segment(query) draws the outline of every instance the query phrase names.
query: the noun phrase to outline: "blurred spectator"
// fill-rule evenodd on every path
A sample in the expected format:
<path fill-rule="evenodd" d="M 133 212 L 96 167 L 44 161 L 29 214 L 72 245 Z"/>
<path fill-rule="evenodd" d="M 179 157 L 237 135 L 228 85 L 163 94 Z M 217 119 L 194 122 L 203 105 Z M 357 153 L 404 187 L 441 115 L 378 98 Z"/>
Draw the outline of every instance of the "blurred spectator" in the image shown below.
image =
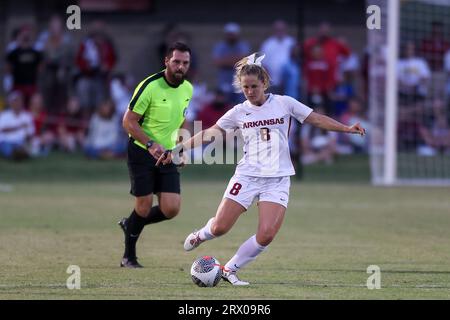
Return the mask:
<path fill-rule="evenodd" d="M 439 21 L 433 21 L 431 27 L 431 33 L 421 41 L 421 44 L 419 50 L 419 55 L 425 58 L 429 65 L 431 70 L 435 71 L 442 72 L 443 68 L 443 61 L 445 53 L 450 47 L 450 43 L 445 39 L 444 32 L 444 24 Z"/>
<path fill-rule="evenodd" d="M 433 107 L 433 119 L 430 126 L 420 125 L 420 133 L 422 140 L 422 144 L 418 148 L 418 154 L 424 156 L 433 156 L 439 153 L 450 155 L 450 128 L 445 108 L 444 103 L 441 99 L 435 99 Z"/>
<path fill-rule="evenodd" d="M 336 132 L 328 131 L 312 126 L 308 124 L 304 124 L 302 128 L 302 163 L 305 165 L 311 164 L 319 162 L 323 162 L 326 164 L 331 164 L 334 162 L 334 158 L 336 154 L 336 148 L 337 136 Z M 325 111 L 323 107 L 318 106 L 314 111 L 318 113 L 324 114 Z"/>
<path fill-rule="evenodd" d="M 307 86 L 307 104 L 313 108 L 318 105 L 322 105 L 324 107 L 327 114 L 331 114 L 331 108 L 329 99 L 332 91 L 335 85 L 334 75 L 332 73 L 333 71 L 330 65 L 324 57 L 322 47 L 318 45 L 311 49 L 309 60 L 305 62 L 305 75 Z"/>
<path fill-rule="evenodd" d="M 416 152 L 418 146 L 422 144 L 420 133 L 420 124 L 417 118 L 412 114 L 405 114 L 399 121 L 397 126 L 398 148 L 399 151 Z"/>
<path fill-rule="evenodd" d="M 188 71 L 185 78 L 191 81 L 196 78 L 198 70 L 198 63 L 197 54 L 194 49 L 191 52 L 190 66 Z M 175 41 L 180 42 L 186 44 L 190 47 L 193 48 L 192 41 L 190 34 L 189 34 L 185 32 L 180 32 L 177 37 Z"/>
<path fill-rule="evenodd" d="M 24 100 L 25 107 L 28 107 L 30 98 L 37 91 L 37 86 L 38 74 L 42 68 L 42 56 L 40 52 L 33 48 L 33 44 L 32 35 L 33 31 L 31 27 L 27 25 L 22 27 L 19 33 L 17 41 L 17 47 L 8 53 L 6 59 L 6 74 L 12 74 L 13 90 L 22 92 Z"/>
<path fill-rule="evenodd" d="M 445 56 L 445 64 L 444 68 L 446 80 L 446 85 L 445 94 L 447 105 L 447 110 L 450 114 L 450 50 L 448 50 Z"/>
<path fill-rule="evenodd" d="M 328 94 L 336 87 L 336 77 L 339 66 L 339 57 L 344 58 L 350 55 L 350 49 L 345 45 L 331 36 L 331 26 L 326 22 L 322 22 L 319 27 L 318 36 L 307 39 L 304 44 L 304 60 L 305 66 L 309 65 L 311 61 L 316 61 L 313 63 L 320 63 L 326 79 L 322 85 L 321 84 L 322 89 L 328 89 Z M 325 105 L 326 111 L 328 114 L 330 105 Z M 310 92 L 317 90 L 313 88 L 310 88 Z"/>
<path fill-rule="evenodd" d="M 272 36 L 267 39 L 263 42 L 260 50 L 265 56 L 263 63 L 271 78 L 271 92 L 278 94 L 282 94 L 281 80 L 282 68 L 289 61 L 291 54 L 291 48 L 294 46 L 295 42 L 294 38 L 288 35 L 288 27 L 283 20 L 276 20 L 272 26 Z"/>
<path fill-rule="evenodd" d="M 176 23 L 170 22 L 165 25 L 163 30 L 162 33 L 162 39 L 161 41 L 157 46 L 158 61 L 161 65 L 161 68 L 165 68 L 164 62 L 166 56 L 167 50 L 170 46 L 171 45 L 179 40 L 181 31 L 180 31 L 179 27 Z"/>
<path fill-rule="evenodd" d="M 369 52 L 369 48 L 367 46 L 362 54 L 361 72 L 362 82 L 362 94 L 364 101 L 368 101 L 369 80 L 369 69 L 370 59 L 374 57 L 374 54 Z"/>
<path fill-rule="evenodd" d="M 0 110 L 1 112 L 4 108 L 5 110 L 5 103 L 4 98 L 1 94 L 0 96 Z"/>
<path fill-rule="evenodd" d="M 347 78 L 348 83 L 354 87 L 359 73 L 360 67 L 360 60 L 358 54 L 352 51 L 350 46 L 346 38 L 340 36 L 339 41 L 350 50 L 350 54 L 348 56 L 342 55 L 338 56 L 338 66 L 337 82 L 344 79 L 344 77 L 348 77 Z"/>
<path fill-rule="evenodd" d="M 430 75 L 430 71 L 426 62 L 424 59 L 412 55 L 414 51 L 414 43 L 406 44 L 406 51 L 409 56 L 399 60 L 397 71 L 399 82 L 399 95 L 398 118 L 397 132 L 398 142 L 398 147 L 399 151 L 415 152 L 421 143 L 420 138 L 420 121 L 424 121 L 425 101 L 427 90 L 427 84 Z"/>
<path fill-rule="evenodd" d="M 23 27 L 17 27 L 12 30 L 11 34 L 11 38 L 7 45 L 5 50 L 6 56 L 12 51 L 16 49 L 18 45 L 18 37 L 22 28 Z M 6 69 L 6 73 L 4 74 L 3 81 L 3 88 L 4 92 L 9 92 L 13 90 L 13 84 L 14 80 L 10 70 L 9 71 L 7 66 Z"/>
<path fill-rule="evenodd" d="M 72 40 L 70 33 L 66 31 L 65 24 L 62 17 L 58 14 L 55 14 L 50 17 L 48 28 L 40 32 L 35 43 L 34 48 L 39 51 L 44 51 L 47 45 L 49 38 L 57 36 L 62 38 L 61 42 L 65 44 L 69 44 Z"/>
<path fill-rule="evenodd" d="M 24 99 L 22 94 L 18 91 L 14 91 L 8 95 L 8 104 L 10 108 L 0 113 L 0 156 L 17 161 L 25 159 L 29 157 L 28 149 L 30 140 L 35 130 L 31 114 L 24 110 Z"/>
<path fill-rule="evenodd" d="M 446 51 L 450 49 L 450 43 L 444 34 L 444 24 L 439 21 L 433 21 L 431 24 L 431 33 L 420 42 L 418 46 L 418 55 L 425 58 L 432 72 L 430 76 L 430 88 L 429 96 L 436 97 L 442 97 L 445 93 L 445 83 L 444 60 Z"/>
<path fill-rule="evenodd" d="M 3 79 L 3 88 L 4 92 L 11 92 L 13 89 L 13 78 L 12 74 L 8 73 L 5 73 Z M 7 66 L 6 68 L 6 72 L 9 72 Z"/>
<path fill-rule="evenodd" d="M 360 100 L 356 98 L 353 98 L 348 101 L 349 106 L 348 110 L 342 114 L 341 118 L 341 122 L 347 125 L 351 125 L 359 122 L 366 130 L 370 135 L 370 124 L 364 111 L 363 105 Z M 363 137 L 359 135 L 342 135 L 338 138 L 343 138 L 343 142 L 350 145 L 353 153 L 368 153 L 368 143 L 369 139 L 368 136 Z"/>
<path fill-rule="evenodd" d="M 301 131 L 302 127 L 296 119 L 291 119 L 291 125 L 290 129 L 288 133 L 288 140 L 291 159 L 293 165 L 296 171 L 299 172 L 297 178 L 300 179 L 302 178 L 301 157 L 301 147 L 302 143 L 301 138 Z"/>
<path fill-rule="evenodd" d="M 21 27 L 17 27 L 12 30 L 11 35 L 10 41 L 7 44 L 5 49 L 5 53 L 8 54 L 12 51 L 16 49 L 18 45 L 18 38 L 22 28 L 23 28 L 23 26 Z"/>
<path fill-rule="evenodd" d="M 426 60 L 416 55 L 414 42 L 409 42 L 405 44 L 403 56 L 398 62 L 397 73 L 398 71 L 399 89 L 399 101 L 401 105 L 411 106 L 417 102 L 421 102 L 426 98 L 428 90 L 428 84 L 431 73 Z"/>
<path fill-rule="evenodd" d="M 116 113 L 120 116 L 122 116 L 128 108 L 128 105 L 131 99 L 133 93 L 131 88 L 131 84 L 132 80 L 130 76 L 127 76 L 123 74 L 117 74 L 112 77 L 109 88 L 109 93 L 113 100 L 116 109 Z"/>
<path fill-rule="evenodd" d="M 71 74 L 71 67 L 73 63 L 72 49 L 70 43 L 70 39 L 64 29 L 63 22 L 60 16 L 53 16 L 50 21 L 48 30 L 42 32 L 36 46 L 42 51 L 44 64 L 41 80 L 41 86 L 45 104 L 49 113 L 54 114 L 60 113 L 66 104 Z"/>
<path fill-rule="evenodd" d="M 85 115 L 81 109 L 79 100 L 75 97 L 70 97 L 68 101 L 66 109 L 60 116 L 58 120 L 57 129 L 57 141 L 60 148 L 64 151 L 70 152 L 74 152 L 81 147 L 85 146 L 84 145 L 86 126 L 86 120 Z"/>
<path fill-rule="evenodd" d="M 291 47 L 288 60 L 283 65 L 281 69 L 281 80 L 282 94 L 290 96 L 298 100 L 301 98 L 301 63 L 300 59 L 301 55 L 301 43 L 296 43 Z M 301 172 L 301 129 L 302 129 L 297 120 L 293 119 L 292 120 L 289 132 L 289 146 L 292 162 L 297 172 Z M 296 177 L 301 178 L 301 173 Z"/>
<path fill-rule="evenodd" d="M 159 60 L 158 61 L 161 65 L 162 68 L 165 68 L 164 62 L 167 50 L 172 44 L 176 42 L 180 42 L 186 44 L 192 48 L 191 40 L 191 36 L 187 33 L 181 30 L 177 24 L 172 23 L 168 23 L 165 27 L 163 31 L 163 39 L 157 47 L 158 56 Z M 191 55 L 190 66 L 186 78 L 192 82 L 192 81 L 196 76 L 198 69 L 197 55 L 193 49 Z"/>
<path fill-rule="evenodd" d="M 369 74 L 378 89 L 384 90 L 386 79 L 387 48 L 383 34 L 380 32 L 368 33 L 369 43 L 364 50 L 361 68 L 361 75 L 363 79 L 363 97 L 365 102 L 368 102 L 369 80 Z M 378 97 L 385 96 L 380 92 L 372 92 L 372 95 Z"/>
<path fill-rule="evenodd" d="M 224 115 L 230 108 L 231 106 L 227 103 L 227 99 L 225 93 L 219 89 L 216 89 L 213 100 L 208 104 L 202 108 L 197 117 L 197 121 L 198 120 L 202 121 L 202 125 L 203 129 L 208 128 L 214 125 L 220 117 Z"/>
<path fill-rule="evenodd" d="M 186 116 L 186 120 L 184 128 L 189 130 L 192 135 L 194 132 L 193 122 L 198 119 L 198 115 L 206 105 L 207 105 L 213 100 L 214 96 L 212 92 L 208 88 L 207 83 L 199 81 L 199 77 L 195 76 L 192 82 L 194 88 L 193 95 L 189 104 Z"/>
<path fill-rule="evenodd" d="M 208 128 L 214 125 L 220 117 L 224 115 L 231 107 L 227 100 L 227 95 L 219 88 L 214 91 L 213 100 L 209 103 L 205 105 L 199 113 L 198 112 L 197 120 L 201 121 L 202 129 Z M 234 139 L 229 139 L 226 137 L 222 141 L 222 147 L 224 152 L 227 152 L 226 148 L 227 144 L 234 147 Z M 191 152 L 191 156 L 193 156 L 194 161 L 200 158 L 196 158 L 202 154 L 195 151 L 197 149 L 193 149 Z M 198 148 L 202 149 L 206 148 L 205 144 L 204 146 Z M 217 155 L 216 150 L 213 154 Z"/>
<path fill-rule="evenodd" d="M 332 101 L 332 111 L 331 116 L 339 117 L 348 110 L 349 99 L 354 96 L 356 90 L 355 86 L 359 71 L 360 64 L 358 55 L 352 51 L 346 38 L 341 37 L 337 40 L 349 49 L 351 53 L 347 56 L 343 55 L 338 55 L 338 68 L 336 78 L 336 85 L 332 93 L 331 99 Z"/>
<path fill-rule="evenodd" d="M 229 101 L 233 104 L 238 103 L 243 95 L 234 93 L 234 90 L 232 85 L 234 73 L 234 67 L 235 63 L 250 53 L 250 47 L 248 43 L 240 39 L 240 27 L 237 23 L 229 22 L 224 27 L 224 39 L 221 41 L 215 44 L 213 51 L 213 60 L 218 69 L 218 74 L 217 85 L 223 92 L 229 96 Z"/>
<path fill-rule="evenodd" d="M 31 156 L 44 156 L 48 155 L 52 148 L 55 142 L 55 133 L 51 129 L 52 127 L 50 123 L 52 117 L 47 113 L 43 102 L 43 98 L 40 93 L 36 93 L 31 97 L 30 106 L 30 113 L 33 119 L 35 130 L 34 134 L 31 141 Z"/>
<path fill-rule="evenodd" d="M 120 126 L 119 117 L 115 110 L 113 102 L 110 100 L 106 100 L 100 105 L 95 114 L 91 117 L 89 125 L 88 133 L 84 149 L 87 157 L 94 159 L 112 159 L 124 154 L 125 149 L 123 144 L 118 143 L 120 130 Z"/>
<path fill-rule="evenodd" d="M 133 79 L 130 75 L 118 74 L 112 77 L 110 84 L 110 95 L 113 101 L 115 109 L 116 117 L 119 123 L 119 135 L 117 143 L 119 148 L 125 149 L 128 143 L 129 137 L 122 125 L 122 118 L 124 114 L 127 109 L 133 93 L 132 90 L 132 83 L 134 83 Z"/>
<path fill-rule="evenodd" d="M 350 72 L 344 72 L 342 79 L 338 80 L 337 85 L 332 95 L 333 111 L 333 116 L 339 117 L 348 110 L 349 100 L 355 96 L 355 91 L 351 81 L 352 76 Z"/>
<path fill-rule="evenodd" d="M 76 94 L 80 100 L 80 104 L 84 113 L 90 115 L 102 101 L 104 101 L 107 95 L 107 84 L 110 74 L 116 63 L 116 52 L 112 41 L 106 33 L 103 22 L 97 21 L 92 24 L 91 29 L 88 35 L 82 42 L 78 50 L 76 57 L 76 62 L 80 73 L 76 83 Z"/>
<path fill-rule="evenodd" d="M 281 69 L 281 80 L 282 94 L 290 96 L 298 100 L 301 96 L 301 64 L 300 59 L 301 51 L 300 53 L 301 48 L 299 44 L 296 44 L 292 46 L 288 60 L 284 63 Z"/>

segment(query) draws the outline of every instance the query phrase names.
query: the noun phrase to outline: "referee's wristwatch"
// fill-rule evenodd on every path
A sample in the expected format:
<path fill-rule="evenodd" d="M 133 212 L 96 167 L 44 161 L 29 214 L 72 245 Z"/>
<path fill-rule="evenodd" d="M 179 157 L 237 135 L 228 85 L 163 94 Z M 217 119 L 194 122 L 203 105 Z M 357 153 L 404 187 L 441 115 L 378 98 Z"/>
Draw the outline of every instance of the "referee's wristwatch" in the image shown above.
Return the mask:
<path fill-rule="evenodd" d="M 147 150 L 151 148 L 153 146 L 154 142 L 155 141 L 149 140 L 146 144 L 146 146 Z"/>

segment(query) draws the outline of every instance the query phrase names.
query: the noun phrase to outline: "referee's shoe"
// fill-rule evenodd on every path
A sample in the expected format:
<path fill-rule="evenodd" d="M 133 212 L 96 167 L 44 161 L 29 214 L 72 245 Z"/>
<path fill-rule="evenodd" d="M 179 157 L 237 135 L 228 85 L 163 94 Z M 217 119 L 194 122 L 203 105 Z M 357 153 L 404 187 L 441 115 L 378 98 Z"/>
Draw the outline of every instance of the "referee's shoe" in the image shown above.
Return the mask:
<path fill-rule="evenodd" d="M 120 267 L 131 268 L 143 268 L 143 266 L 137 262 L 137 257 L 124 257 L 120 263 Z M 128 218 L 123 217 L 118 223 L 124 233 L 126 239 L 127 235 Z"/>
<path fill-rule="evenodd" d="M 120 226 L 123 231 L 125 236 L 126 236 L 126 234 L 128 223 L 128 218 L 125 217 L 123 218 L 119 221 L 118 222 L 117 224 Z"/>
<path fill-rule="evenodd" d="M 143 266 L 137 261 L 137 257 L 132 257 L 134 258 L 123 258 L 120 264 L 120 267 L 131 268 L 143 268 Z"/>

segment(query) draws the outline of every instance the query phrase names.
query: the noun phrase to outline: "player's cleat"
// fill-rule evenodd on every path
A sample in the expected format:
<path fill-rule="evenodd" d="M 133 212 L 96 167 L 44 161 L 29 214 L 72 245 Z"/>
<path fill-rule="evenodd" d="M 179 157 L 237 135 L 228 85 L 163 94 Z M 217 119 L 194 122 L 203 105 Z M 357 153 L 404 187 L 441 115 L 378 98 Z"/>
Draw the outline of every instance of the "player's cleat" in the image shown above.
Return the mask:
<path fill-rule="evenodd" d="M 194 249 L 200 245 L 205 240 L 201 240 L 199 237 L 199 232 L 197 231 L 195 231 L 190 234 L 187 237 L 184 243 L 184 248 L 186 251 L 190 251 Z"/>
<path fill-rule="evenodd" d="M 128 218 L 124 218 L 126 217 L 122 218 L 119 222 L 118 220 L 118 225 L 120 226 L 126 236 L 126 233 L 128 225 Z"/>
<path fill-rule="evenodd" d="M 228 282 L 235 286 L 247 286 L 251 283 L 244 281 L 240 280 L 237 276 L 235 271 L 231 271 L 231 270 L 226 271 L 226 269 L 223 269 L 222 278 L 223 280 Z"/>
<path fill-rule="evenodd" d="M 120 264 L 120 267 L 131 268 L 143 268 L 143 266 L 137 262 L 137 257 L 133 258 L 123 258 Z"/>

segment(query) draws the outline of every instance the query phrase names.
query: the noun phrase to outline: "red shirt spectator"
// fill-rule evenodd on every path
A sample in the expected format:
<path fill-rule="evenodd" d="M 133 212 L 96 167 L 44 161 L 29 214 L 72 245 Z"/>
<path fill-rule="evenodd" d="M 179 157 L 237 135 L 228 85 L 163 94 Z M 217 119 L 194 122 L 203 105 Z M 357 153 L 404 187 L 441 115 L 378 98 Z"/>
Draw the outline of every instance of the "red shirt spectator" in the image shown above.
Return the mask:
<path fill-rule="evenodd" d="M 107 74 L 112 70 L 116 63 L 117 59 L 115 49 L 112 42 L 105 32 L 103 24 L 100 22 L 95 22 L 92 27 L 92 31 L 85 40 L 81 43 L 76 56 L 76 63 L 82 74 L 87 75 L 95 74 L 100 71 Z"/>
<path fill-rule="evenodd" d="M 336 83 L 334 77 L 334 72 L 329 63 L 322 55 L 322 50 L 320 46 L 316 46 L 311 50 L 312 54 L 311 58 L 306 62 L 304 67 L 305 71 L 305 75 L 307 82 L 307 90 L 308 94 L 315 93 L 325 94 L 334 89 Z"/>
<path fill-rule="evenodd" d="M 100 71 L 108 72 L 112 70 L 116 62 L 116 58 L 115 53 L 113 47 L 111 43 L 107 41 L 102 41 L 98 42 L 88 37 L 80 46 L 76 58 L 76 62 L 80 70 L 83 74 L 88 75 Z M 94 54 L 87 53 L 92 51 Z"/>
<path fill-rule="evenodd" d="M 35 128 L 35 132 L 37 135 L 41 134 L 46 126 L 47 122 L 47 113 L 43 110 L 41 110 L 36 113 L 33 113 L 33 119 Z"/>
<path fill-rule="evenodd" d="M 68 100 L 66 111 L 62 113 L 59 117 L 57 126 L 57 130 L 58 142 L 61 148 L 66 151 L 73 152 L 79 147 L 84 146 L 85 134 L 88 123 L 80 107 L 78 99 L 73 97 Z"/>
<path fill-rule="evenodd" d="M 327 23 L 323 23 L 319 29 L 319 35 L 313 38 L 307 39 L 304 44 L 305 64 L 306 66 L 314 57 L 314 53 L 315 47 L 319 46 L 322 50 L 323 58 L 329 66 L 329 74 L 330 78 L 327 82 L 333 89 L 336 84 L 336 77 L 338 66 L 338 56 L 348 57 L 350 54 L 350 49 L 342 43 L 337 40 L 333 38 L 329 35 L 330 31 L 330 27 Z"/>
<path fill-rule="evenodd" d="M 226 102 L 226 96 L 222 91 L 218 90 L 215 92 L 215 96 L 212 102 L 208 104 L 201 110 L 197 116 L 198 120 L 202 121 L 202 126 L 204 129 L 213 126 L 221 116 L 222 116 L 231 108 Z"/>

